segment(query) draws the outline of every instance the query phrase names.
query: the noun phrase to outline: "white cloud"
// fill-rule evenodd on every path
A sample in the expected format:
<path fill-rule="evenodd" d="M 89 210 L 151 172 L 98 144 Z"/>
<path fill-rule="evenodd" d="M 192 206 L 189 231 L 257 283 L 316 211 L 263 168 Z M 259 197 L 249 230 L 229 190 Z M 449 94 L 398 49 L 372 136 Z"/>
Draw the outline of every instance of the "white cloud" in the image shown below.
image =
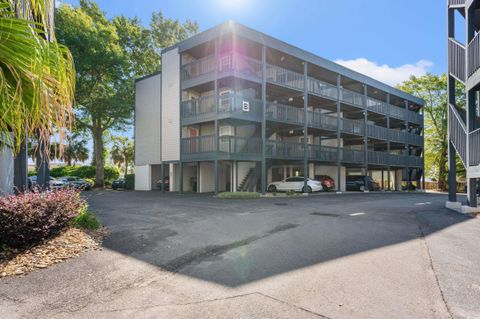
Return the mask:
<path fill-rule="evenodd" d="M 392 67 L 386 64 L 380 65 L 378 63 L 370 61 L 364 58 L 359 58 L 352 60 L 343 60 L 339 59 L 335 61 L 337 63 L 351 69 L 385 83 L 393 86 L 409 79 L 410 75 L 420 76 L 425 75 L 433 65 L 433 62 L 426 60 L 421 60 L 414 64 L 407 64 L 396 67 Z"/>

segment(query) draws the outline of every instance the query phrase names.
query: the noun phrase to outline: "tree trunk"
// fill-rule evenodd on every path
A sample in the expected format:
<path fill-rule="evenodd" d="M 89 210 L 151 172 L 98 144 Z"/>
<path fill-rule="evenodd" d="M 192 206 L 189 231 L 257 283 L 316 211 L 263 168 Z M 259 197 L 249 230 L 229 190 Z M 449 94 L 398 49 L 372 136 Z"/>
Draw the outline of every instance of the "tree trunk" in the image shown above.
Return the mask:
<path fill-rule="evenodd" d="M 439 167 L 438 176 L 438 188 L 443 191 L 447 191 L 447 185 L 446 180 L 447 182 L 447 176 L 448 172 L 446 168 L 448 160 L 448 152 L 446 143 L 443 143 L 441 150 L 440 156 L 438 162 Z"/>
<path fill-rule="evenodd" d="M 125 159 L 124 163 L 125 167 L 124 176 L 125 178 L 128 173 L 128 163 L 127 159 Z"/>
<path fill-rule="evenodd" d="M 100 128 L 95 126 L 92 128 L 94 147 L 94 155 L 96 171 L 95 178 L 95 187 L 104 187 L 104 174 L 103 151 L 103 130 Z"/>

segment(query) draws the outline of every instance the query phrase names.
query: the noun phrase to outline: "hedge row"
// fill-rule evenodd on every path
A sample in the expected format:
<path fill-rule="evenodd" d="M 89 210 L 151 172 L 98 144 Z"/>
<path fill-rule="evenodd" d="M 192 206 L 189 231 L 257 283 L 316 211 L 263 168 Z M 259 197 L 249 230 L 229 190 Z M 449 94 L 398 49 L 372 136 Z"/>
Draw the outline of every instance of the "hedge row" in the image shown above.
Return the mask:
<path fill-rule="evenodd" d="M 64 166 L 62 167 L 56 167 L 51 169 L 50 174 L 52 177 L 75 176 L 82 178 L 86 178 L 93 179 L 95 178 L 95 166 Z M 104 167 L 104 174 L 105 180 L 113 180 L 118 179 L 120 174 L 118 169 L 115 167 L 109 166 Z"/>
<path fill-rule="evenodd" d="M 16 196 L 12 195 L 0 198 L 0 247 L 4 245 L 12 247 L 20 247 L 37 243 L 46 238 L 57 233 L 67 225 L 75 217 L 88 207 L 85 200 L 81 198 L 79 192 L 72 189 L 65 189 L 52 192 L 34 192 L 24 193 Z"/>

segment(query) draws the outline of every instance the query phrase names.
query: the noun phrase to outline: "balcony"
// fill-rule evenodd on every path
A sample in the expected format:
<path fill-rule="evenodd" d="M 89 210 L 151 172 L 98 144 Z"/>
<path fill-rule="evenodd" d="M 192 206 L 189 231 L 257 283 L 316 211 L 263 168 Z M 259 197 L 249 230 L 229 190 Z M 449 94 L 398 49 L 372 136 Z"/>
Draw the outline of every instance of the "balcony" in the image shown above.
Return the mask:
<path fill-rule="evenodd" d="M 468 75 L 469 77 L 473 75 L 479 68 L 480 70 L 480 37 L 478 32 L 468 45 Z M 451 58 L 452 59 L 458 59 L 458 57 L 456 57 L 452 54 L 460 54 L 462 53 L 452 52 L 449 51 L 449 62 Z M 464 61 L 464 55 L 465 53 L 463 48 L 463 50 L 463 63 Z M 450 50 L 450 45 L 449 48 Z"/>
<path fill-rule="evenodd" d="M 470 146 L 469 155 L 470 159 L 469 157 L 470 166 L 475 166 L 480 165 L 480 129 L 478 129 L 470 133 L 469 140 L 469 148 Z"/>
<path fill-rule="evenodd" d="M 450 7 L 461 7 L 465 6 L 465 0 L 449 0 L 449 2 L 448 2 Z"/>
<path fill-rule="evenodd" d="M 215 135 L 209 135 L 207 136 L 200 136 L 196 137 L 182 138 L 181 145 L 182 159 L 187 160 L 227 159 L 250 160 L 259 160 L 261 156 L 262 143 L 260 138 L 245 138 L 230 136 L 222 136 L 218 138 L 218 153 L 216 150 L 217 145 Z"/>
<path fill-rule="evenodd" d="M 198 84 L 204 81 L 212 81 L 215 71 L 218 70 L 219 76 L 225 76 L 229 75 L 236 76 L 259 82 L 262 78 L 262 62 L 257 60 L 235 52 L 230 52 L 219 56 L 217 63 L 214 56 L 209 56 L 182 66 L 182 81 L 189 82 L 184 87 L 190 86 L 192 81 Z M 364 108 L 365 98 L 363 94 L 349 90 L 345 88 L 340 88 L 340 92 L 336 85 L 310 77 L 308 77 L 306 85 L 309 93 L 332 100 L 337 100 L 339 93 L 341 102 L 362 109 Z M 266 81 L 280 86 L 304 92 L 305 87 L 305 79 L 303 74 L 296 72 L 271 64 L 266 64 Z M 366 101 L 366 106 L 368 111 L 390 116 L 398 119 L 405 120 L 406 113 L 404 108 L 395 106 L 367 96 Z M 409 110 L 407 114 L 409 122 L 423 125 L 423 115 Z"/>
<path fill-rule="evenodd" d="M 302 126 L 304 125 L 304 109 L 286 105 L 271 102 L 267 102 L 266 115 L 266 119 L 272 121 L 290 124 Z"/>
<path fill-rule="evenodd" d="M 273 65 L 267 64 L 266 69 L 266 81 L 269 82 L 274 83 L 278 85 L 297 90 L 303 91 L 305 82 L 303 74 L 292 71 Z"/>
<path fill-rule="evenodd" d="M 221 118 L 233 118 L 252 121 L 261 121 L 262 117 L 262 101 L 257 99 L 252 98 L 236 93 L 232 93 L 219 96 L 218 105 L 218 109 L 215 109 L 215 99 L 214 95 L 203 96 L 198 99 L 187 100 L 182 102 L 182 125 L 208 121 Z"/>
<path fill-rule="evenodd" d="M 448 68 L 450 73 L 456 78 L 464 84 L 466 80 L 466 73 L 465 48 L 462 44 L 451 38 L 449 38 L 448 43 Z M 470 65 L 469 68 L 469 75 L 474 72 L 470 73 Z M 469 55 L 470 53 L 470 47 L 469 49 Z"/>
<path fill-rule="evenodd" d="M 340 157 L 340 162 L 344 164 L 358 164 L 363 165 L 365 162 L 365 151 L 359 150 L 326 146 L 308 144 L 308 160 L 321 162 L 336 163 L 339 155 Z M 385 152 L 368 151 L 368 165 L 387 166 L 390 160 L 390 166 L 402 167 L 406 166 L 415 167 L 423 167 L 423 157 L 389 154 Z M 266 153 L 268 158 L 287 160 L 302 160 L 304 155 L 304 145 L 301 143 L 294 143 L 268 140 L 266 143 Z"/>
<path fill-rule="evenodd" d="M 257 60 L 235 52 L 230 52 L 219 56 L 217 61 L 215 61 L 215 57 L 212 55 L 205 57 L 182 66 L 181 71 L 181 79 L 185 82 L 197 80 L 212 80 L 216 70 L 220 76 L 230 75 L 242 77 L 256 81 L 261 81 L 262 77 L 262 62 Z"/>
<path fill-rule="evenodd" d="M 423 125 L 423 115 L 417 112 L 414 112 L 409 110 L 408 113 L 408 120 L 410 123 L 414 123 L 419 125 Z"/>

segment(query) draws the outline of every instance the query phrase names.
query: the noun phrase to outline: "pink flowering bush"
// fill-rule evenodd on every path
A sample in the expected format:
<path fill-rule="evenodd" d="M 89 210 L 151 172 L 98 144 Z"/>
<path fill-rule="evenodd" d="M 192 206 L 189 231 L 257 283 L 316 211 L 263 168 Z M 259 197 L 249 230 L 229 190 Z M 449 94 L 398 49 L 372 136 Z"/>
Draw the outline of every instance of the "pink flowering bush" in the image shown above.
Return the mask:
<path fill-rule="evenodd" d="M 66 226 L 67 226 L 71 219 L 75 217 L 83 210 L 87 207 L 86 201 L 80 197 L 79 192 L 72 189 L 66 189 L 53 192 L 34 192 L 24 193 L 16 196 L 12 195 L 4 197 L 0 197 L 0 246 L 5 245 L 12 247 L 19 247 L 39 242 L 43 239 L 57 233 Z"/>

